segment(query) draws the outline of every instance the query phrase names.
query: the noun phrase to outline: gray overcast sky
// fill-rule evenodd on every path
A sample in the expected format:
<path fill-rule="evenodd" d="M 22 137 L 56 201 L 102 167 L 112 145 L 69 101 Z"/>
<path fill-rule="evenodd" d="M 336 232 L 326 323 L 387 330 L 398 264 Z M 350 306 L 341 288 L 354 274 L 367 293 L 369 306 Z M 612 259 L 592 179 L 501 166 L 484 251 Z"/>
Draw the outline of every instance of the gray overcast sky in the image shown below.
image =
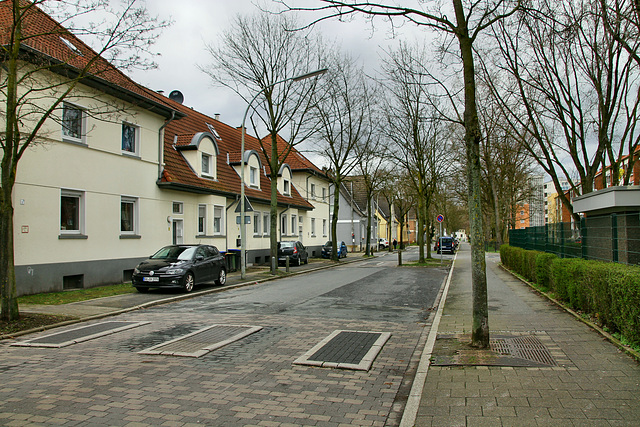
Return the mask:
<path fill-rule="evenodd" d="M 146 0 L 147 8 L 152 15 L 157 15 L 162 19 L 173 18 L 174 24 L 163 33 L 153 49 L 162 54 L 156 60 L 158 67 L 155 71 L 134 72 L 129 75 L 136 81 L 154 90 L 163 90 L 166 96 L 173 90 L 178 90 L 184 94 L 184 104 L 210 116 L 220 112 L 220 120 L 231 126 L 240 126 L 246 105 L 236 94 L 224 88 L 213 87 L 209 77 L 198 69 L 197 65 L 205 65 L 210 62 L 205 44 L 216 44 L 220 35 L 230 23 L 236 14 L 250 14 L 257 10 L 254 0 L 184 0 L 177 2 L 173 0 Z M 375 32 L 371 32 L 371 26 L 360 16 L 353 22 L 343 23 L 335 21 L 322 23 L 317 28 L 328 41 L 335 40 L 342 49 L 363 61 L 368 73 L 375 71 L 383 47 L 397 44 L 400 39 L 391 39 L 388 34 L 389 26 L 385 23 L 380 22 Z M 427 31 L 407 27 L 400 29 L 408 36 L 414 38 L 423 38 Z M 302 22 L 310 22 L 313 17 L 309 14 L 303 14 L 298 16 Z M 261 4 L 272 6 L 269 1 L 261 0 Z"/>

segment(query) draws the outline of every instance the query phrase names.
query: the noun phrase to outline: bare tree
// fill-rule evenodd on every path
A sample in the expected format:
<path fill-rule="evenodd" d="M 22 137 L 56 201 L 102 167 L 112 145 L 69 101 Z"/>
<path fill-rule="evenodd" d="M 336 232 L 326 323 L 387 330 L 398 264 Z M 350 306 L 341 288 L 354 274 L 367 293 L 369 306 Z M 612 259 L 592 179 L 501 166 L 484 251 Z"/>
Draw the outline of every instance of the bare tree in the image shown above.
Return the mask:
<path fill-rule="evenodd" d="M 392 23 L 395 18 L 432 29 L 440 34 L 452 36 L 457 40 L 458 56 L 461 62 L 464 85 L 464 108 L 463 121 L 465 132 L 464 140 L 468 161 L 469 203 L 473 296 L 473 321 L 471 339 L 471 346 L 485 348 L 489 346 L 488 304 L 487 295 L 486 264 L 484 250 L 484 239 L 482 228 L 479 146 L 482 139 L 476 104 L 476 82 L 474 52 L 474 44 L 482 32 L 497 22 L 515 13 L 520 5 L 520 0 L 487 0 L 466 3 L 462 0 L 452 0 L 451 4 L 452 8 L 445 7 L 443 3 L 438 1 L 423 2 L 421 9 L 397 6 L 393 4 L 332 0 L 317 0 L 323 5 L 315 7 L 289 7 L 284 0 L 277 1 L 289 10 L 305 10 L 324 12 L 324 16 L 316 21 L 335 18 L 341 18 L 356 14 L 362 14 L 372 17 L 380 16 L 389 19 Z M 448 19 L 452 12 L 454 19 Z"/>
<path fill-rule="evenodd" d="M 277 202 L 277 180 L 279 171 L 293 147 L 305 141 L 313 133 L 314 127 L 308 123 L 315 118 L 311 113 L 314 107 L 313 96 L 317 86 L 317 79 L 293 80 L 298 76 L 323 68 L 322 42 L 311 35 L 288 30 L 299 26 L 292 16 L 274 15 L 265 12 L 261 12 L 251 16 L 236 16 L 230 28 L 223 33 L 220 45 L 207 47 L 212 59 L 212 65 L 200 68 L 210 76 L 213 82 L 227 87 L 233 90 L 249 104 L 255 95 L 259 95 L 257 105 L 251 105 L 252 110 L 267 130 L 268 138 L 259 137 L 262 153 L 266 157 L 271 185 L 270 224 L 270 255 L 277 258 L 277 227 L 278 223 Z M 284 132 L 289 133 L 285 143 L 279 138 Z"/>
<path fill-rule="evenodd" d="M 397 195 L 394 206 L 395 211 L 394 213 L 398 221 L 400 229 L 398 259 L 398 264 L 402 266 L 402 252 L 404 248 L 404 230 L 407 226 L 409 212 L 414 208 L 416 196 L 410 185 L 408 185 L 408 177 L 401 175 L 398 181 L 398 185 L 396 189 Z"/>
<path fill-rule="evenodd" d="M 360 174 L 362 181 L 366 199 L 367 222 L 365 243 L 366 247 L 365 254 L 368 256 L 372 255 L 371 250 L 371 236 L 372 222 L 374 213 L 373 200 L 374 194 L 380 189 L 384 172 L 384 166 L 386 151 L 386 146 L 381 139 L 379 129 L 373 124 L 378 122 L 372 114 L 368 118 L 371 130 L 368 134 L 355 148 L 357 156 L 359 160 L 356 169 Z"/>
<path fill-rule="evenodd" d="M 561 3 L 540 0 L 518 19 L 496 27 L 495 34 L 500 54 L 494 66 L 502 72 L 500 79 L 491 79 L 492 88 L 510 124 L 511 131 L 552 179 L 559 197 L 573 216 L 574 222 L 579 222 L 579 215 L 574 213 L 570 197 L 561 187 L 561 179 L 567 179 L 574 195 L 586 194 L 594 190 L 595 178 L 604 165 L 612 170 L 614 184 L 619 181 L 618 173 L 623 158 L 637 149 L 640 136 L 636 128 L 639 117 L 640 89 L 637 84 L 638 68 L 620 45 L 603 29 L 601 13 L 597 9 L 599 2 Z"/>
<path fill-rule="evenodd" d="M 51 121 L 62 122 L 61 109 L 64 99 L 80 96 L 77 87 L 100 80 L 109 81 L 115 77 L 128 81 L 113 65 L 118 65 L 121 69 L 146 68 L 154 65 L 146 56 L 158 34 L 169 23 L 148 15 L 145 8 L 136 5 L 134 0 L 117 3 L 101 0 L 87 3 L 82 1 L 46 2 L 47 9 L 51 14 L 59 16 L 75 33 L 70 32 L 40 9 L 46 0 L 27 1 L 13 0 L 0 3 L 0 13 L 3 17 L 2 67 L 0 73 L 0 88 L 6 109 L 3 113 L 4 130 L 0 136 L 0 144 L 2 148 L 0 204 L 0 272 L 1 303 L 0 318 L 4 320 L 16 320 L 19 316 L 15 278 L 12 195 L 19 163 L 26 151 L 34 145 L 47 141 L 47 124 Z M 86 102 L 91 106 L 86 112 L 107 121 L 123 110 L 122 103 Z M 59 55 L 47 48 L 53 40 L 58 43 L 62 40 L 70 44 L 68 52 Z M 76 34 L 92 42 L 96 48 L 91 48 L 77 38 Z M 73 21 L 84 22 L 85 25 L 72 25 Z M 100 20 L 92 21 L 91 16 L 95 16 Z"/>
<path fill-rule="evenodd" d="M 335 187 L 331 227 L 332 259 L 338 262 L 337 242 L 337 225 L 339 209 L 339 190 L 345 177 L 351 173 L 359 162 L 359 158 L 356 151 L 356 146 L 371 138 L 372 128 L 372 106 L 374 102 L 372 94 L 371 83 L 367 78 L 362 69 L 356 68 L 354 60 L 344 55 L 332 61 L 329 73 L 325 82 L 321 93 L 317 93 L 314 99 L 314 108 L 312 112 L 319 124 L 313 138 L 316 145 L 315 151 L 328 162 L 329 171 L 328 175 Z"/>
<path fill-rule="evenodd" d="M 389 94 L 386 110 L 387 114 L 386 134 L 393 144 L 392 157 L 409 172 L 408 177 L 416 193 L 418 229 L 419 262 L 425 262 L 425 234 L 429 221 L 429 207 L 438 184 L 452 171 L 452 151 L 450 147 L 451 139 L 447 133 L 448 128 L 439 109 L 438 102 L 429 91 L 434 82 L 424 65 L 427 61 L 427 50 L 418 46 L 412 47 L 402 43 L 397 50 L 389 53 L 383 64 L 383 69 L 387 77 L 387 90 Z M 430 257 L 430 245 L 427 245 L 427 257 Z"/>

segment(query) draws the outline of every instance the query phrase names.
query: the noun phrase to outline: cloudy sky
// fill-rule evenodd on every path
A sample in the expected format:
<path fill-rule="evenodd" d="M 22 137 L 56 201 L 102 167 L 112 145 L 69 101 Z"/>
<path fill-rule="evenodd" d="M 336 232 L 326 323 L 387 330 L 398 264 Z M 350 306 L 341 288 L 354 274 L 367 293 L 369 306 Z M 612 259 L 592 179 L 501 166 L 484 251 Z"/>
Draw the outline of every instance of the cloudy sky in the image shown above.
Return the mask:
<path fill-rule="evenodd" d="M 250 14 L 257 10 L 256 0 L 182 0 L 178 2 L 174 0 L 146 0 L 147 8 L 152 15 L 157 15 L 162 19 L 171 18 L 174 22 L 157 41 L 154 49 L 162 54 L 156 61 L 159 65 L 156 70 L 130 73 L 131 78 L 153 90 L 163 90 L 167 95 L 173 90 L 179 90 L 184 96 L 184 104 L 211 116 L 217 113 L 221 114 L 221 121 L 233 126 L 240 126 L 246 105 L 238 96 L 226 89 L 213 86 L 208 76 L 198 69 L 198 65 L 205 65 L 210 62 L 205 46 L 209 44 L 217 44 L 221 34 L 228 26 L 235 14 Z M 371 25 L 361 18 L 351 22 L 343 23 L 335 21 L 323 23 L 317 27 L 325 39 L 334 40 L 346 51 L 362 61 L 369 73 L 376 69 L 383 48 L 397 45 L 399 38 L 392 39 L 389 34 L 389 26 L 380 21 L 376 27 L 376 31 L 371 31 Z M 406 26 L 400 29 L 401 37 L 408 39 L 424 38 L 425 31 Z M 302 22 L 311 22 L 313 16 L 309 14 L 298 15 Z M 260 4 L 270 7 L 274 6 L 269 0 L 260 0 Z"/>

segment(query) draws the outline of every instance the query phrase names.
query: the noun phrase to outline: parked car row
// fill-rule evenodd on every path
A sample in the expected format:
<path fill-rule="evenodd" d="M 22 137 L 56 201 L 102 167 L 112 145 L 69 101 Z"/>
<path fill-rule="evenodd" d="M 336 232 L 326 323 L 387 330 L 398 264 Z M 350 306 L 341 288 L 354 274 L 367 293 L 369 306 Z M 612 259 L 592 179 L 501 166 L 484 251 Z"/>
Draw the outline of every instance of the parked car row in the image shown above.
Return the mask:
<path fill-rule="evenodd" d="M 181 289 L 186 292 L 191 292 L 195 286 L 211 283 L 222 285 L 226 284 L 227 267 L 225 257 L 215 246 L 199 244 L 181 244 L 165 246 L 135 267 L 132 277 L 132 285 L 140 292 L 147 292 L 150 288 Z M 285 264 L 288 256 L 291 265 L 307 264 L 309 255 L 305 246 L 299 241 L 283 241 L 278 243 L 278 264 Z M 322 246 L 321 253 L 322 258 L 331 258 L 332 242 L 328 241 Z M 339 241 L 337 247 L 339 259 L 347 256 L 347 247 L 344 241 Z"/>

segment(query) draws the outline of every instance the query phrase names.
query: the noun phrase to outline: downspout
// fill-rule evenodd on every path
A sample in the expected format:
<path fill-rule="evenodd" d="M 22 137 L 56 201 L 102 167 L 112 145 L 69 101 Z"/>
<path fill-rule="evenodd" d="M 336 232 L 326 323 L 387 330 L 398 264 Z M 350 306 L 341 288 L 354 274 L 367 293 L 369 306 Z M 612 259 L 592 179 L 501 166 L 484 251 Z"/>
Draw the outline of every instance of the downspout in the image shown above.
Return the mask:
<path fill-rule="evenodd" d="M 163 131 L 165 127 L 175 119 L 175 112 L 173 109 L 171 112 L 171 117 L 159 128 L 158 145 L 158 180 L 160 181 L 162 178 L 163 151 L 163 138 L 164 134 Z"/>

